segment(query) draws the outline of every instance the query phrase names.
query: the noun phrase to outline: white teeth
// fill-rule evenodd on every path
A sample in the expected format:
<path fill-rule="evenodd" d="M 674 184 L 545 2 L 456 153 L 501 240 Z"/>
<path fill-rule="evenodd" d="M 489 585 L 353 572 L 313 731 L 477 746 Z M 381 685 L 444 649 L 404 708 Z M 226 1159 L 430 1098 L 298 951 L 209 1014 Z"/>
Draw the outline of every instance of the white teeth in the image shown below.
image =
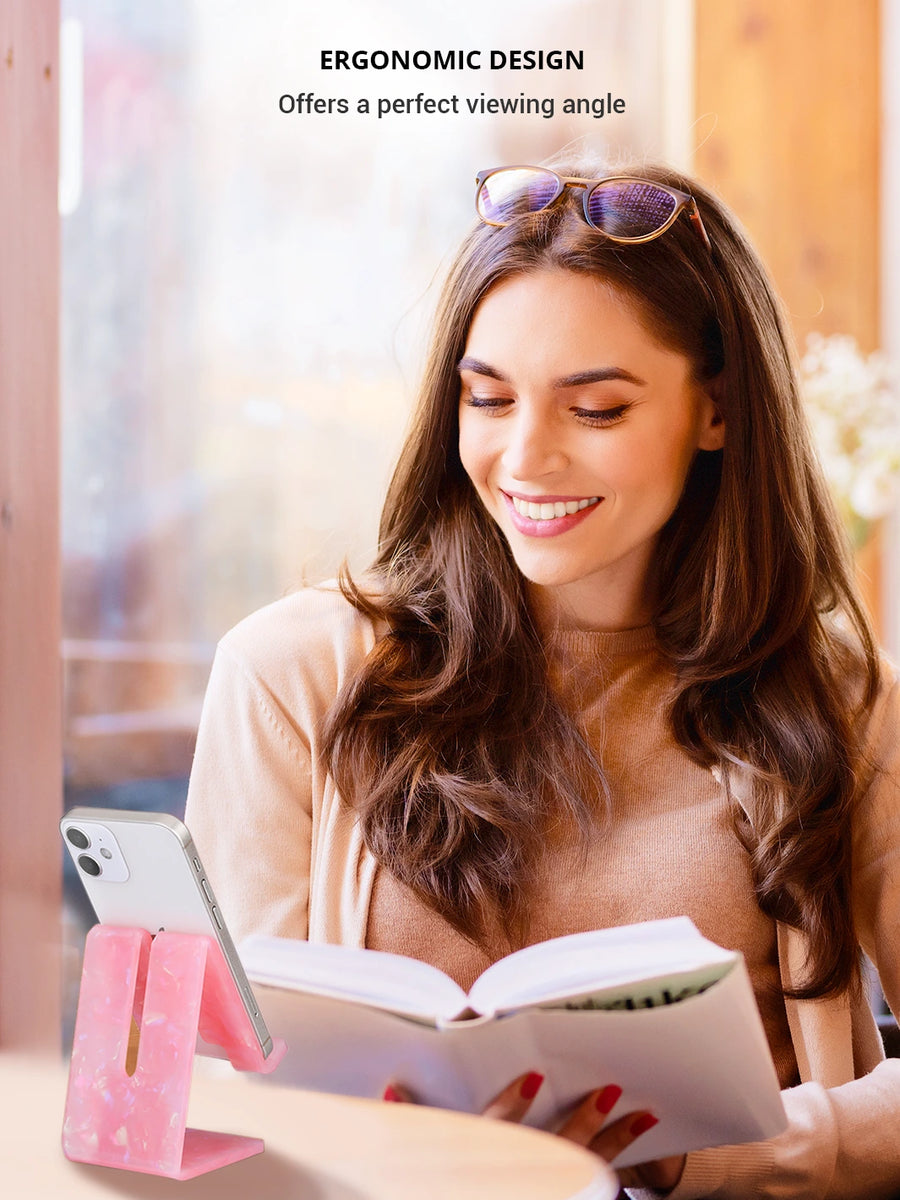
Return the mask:
<path fill-rule="evenodd" d="M 550 520 L 573 514 L 600 502 L 598 497 L 587 498 L 577 501 L 536 503 L 512 497 L 514 507 L 519 514 L 534 520 Z"/>

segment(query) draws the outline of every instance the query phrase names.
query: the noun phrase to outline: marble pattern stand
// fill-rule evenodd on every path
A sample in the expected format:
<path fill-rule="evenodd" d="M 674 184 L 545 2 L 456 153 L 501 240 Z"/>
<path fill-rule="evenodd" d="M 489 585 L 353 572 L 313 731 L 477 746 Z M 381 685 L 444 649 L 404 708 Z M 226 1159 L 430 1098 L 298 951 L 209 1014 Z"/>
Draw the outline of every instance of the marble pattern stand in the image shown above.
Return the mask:
<path fill-rule="evenodd" d="M 224 1049 L 235 1069 L 270 1073 L 285 1054 L 285 1043 L 275 1038 L 271 1054 L 263 1059 L 250 1021 L 217 942 L 209 936 L 161 932 L 153 938 L 146 930 L 99 925 L 91 928 L 86 941 L 62 1136 L 63 1151 L 69 1159 L 185 1180 L 263 1151 L 261 1139 L 186 1128 L 186 1118 L 197 1034 Z M 140 1032 L 136 1064 L 129 1075 L 128 1050 L 133 1019 Z"/>

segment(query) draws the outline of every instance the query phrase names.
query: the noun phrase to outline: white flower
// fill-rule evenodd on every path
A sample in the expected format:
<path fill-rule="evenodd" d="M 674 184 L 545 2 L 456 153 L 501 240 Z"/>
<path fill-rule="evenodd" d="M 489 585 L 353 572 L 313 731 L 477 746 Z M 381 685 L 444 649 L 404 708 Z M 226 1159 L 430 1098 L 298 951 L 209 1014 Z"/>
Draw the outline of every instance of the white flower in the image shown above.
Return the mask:
<path fill-rule="evenodd" d="M 873 521 L 883 516 L 890 510 L 896 495 L 896 484 L 893 477 L 871 471 L 855 480 L 850 491 L 849 497 L 851 509 L 862 518 Z"/>
<path fill-rule="evenodd" d="M 900 403 L 895 376 L 885 356 L 878 351 L 863 358 L 854 339 L 850 336 L 810 334 L 801 364 L 801 389 L 814 440 L 825 474 L 841 511 L 867 522 L 886 515 L 894 505 L 900 481 Z"/>

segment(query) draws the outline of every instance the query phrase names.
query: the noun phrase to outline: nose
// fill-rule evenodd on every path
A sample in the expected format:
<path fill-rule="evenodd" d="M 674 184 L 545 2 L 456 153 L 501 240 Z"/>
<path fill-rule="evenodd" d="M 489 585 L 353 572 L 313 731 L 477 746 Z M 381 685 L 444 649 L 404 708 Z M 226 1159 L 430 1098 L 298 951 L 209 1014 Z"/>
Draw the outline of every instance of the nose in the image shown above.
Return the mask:
<path fill-rule="evenodd" d="M 502 457 L 502 465 L 509 478 L 521 482 L 533 481 L 562 470 L 568 463 L 568 457 L 562 444 L 560 432 L 551 416 L 523 404 L 518 408 L 512 421 L 507 425 L 508 439 Z"/>

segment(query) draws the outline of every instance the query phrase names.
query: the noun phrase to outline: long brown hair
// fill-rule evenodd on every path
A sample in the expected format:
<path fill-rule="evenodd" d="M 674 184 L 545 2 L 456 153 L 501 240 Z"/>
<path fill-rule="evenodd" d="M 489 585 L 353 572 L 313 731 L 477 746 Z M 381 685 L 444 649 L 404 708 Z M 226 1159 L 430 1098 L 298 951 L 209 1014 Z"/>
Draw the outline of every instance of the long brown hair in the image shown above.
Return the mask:
<path fill-rule="evenodd" d="M 689 357 L 697 380 L 713 380 L 727 434 L 723 451 L 698 452 L 678 507 L 662 533 L 656 563 L 655 635 L 677 681 L 670 719 L 675 738 L 696 763 L 720 769 L 733 800 L 735 830 L 749 854 L 758 903 L 766 914 L 806 932 L 811 952 L 799 998 L 833 994 L 858 983 L 860 962 L 850 903 L 850 813 L 865 781 L 859 733 L 880 681 L 875 642 L 857 595 L 847 543 L 809 443 L 784 316 L 765 270 L 731 214 L 699 184 L 669 169 L 645 164 L 630 172 L 693 193 L 714 248 L 708 252 L 684 216 L 652 243 L 618 247 L 586 225 L 572 196 L 504 228 L 474 227 L 453 262 L 440 300 L 417 413 L 388 490 L 370 582 L 359 587 L 344 573 L 341 586 L 352 604 L 388 630 L 331 710 L 325 733 L 326 756 L 338 790 L 357 810 L 367 844 L 382 863 L 465 936 L 480 943 L 497 927 L 513 938 L 527 926 L 523 884 L 549 824 L 573 820 L 585 839 L 601 835 L 603 769 L 548 684 L 546 654 L 507 543 L 482 507 L 459 461 L 457 368 L 476 308 L 493 286 L 515 274 L 550 268 L 591 274 L 627 293 L 661 342 Z M 566 164 L 560 173 L 584 175 L 583 164 Z"/>

